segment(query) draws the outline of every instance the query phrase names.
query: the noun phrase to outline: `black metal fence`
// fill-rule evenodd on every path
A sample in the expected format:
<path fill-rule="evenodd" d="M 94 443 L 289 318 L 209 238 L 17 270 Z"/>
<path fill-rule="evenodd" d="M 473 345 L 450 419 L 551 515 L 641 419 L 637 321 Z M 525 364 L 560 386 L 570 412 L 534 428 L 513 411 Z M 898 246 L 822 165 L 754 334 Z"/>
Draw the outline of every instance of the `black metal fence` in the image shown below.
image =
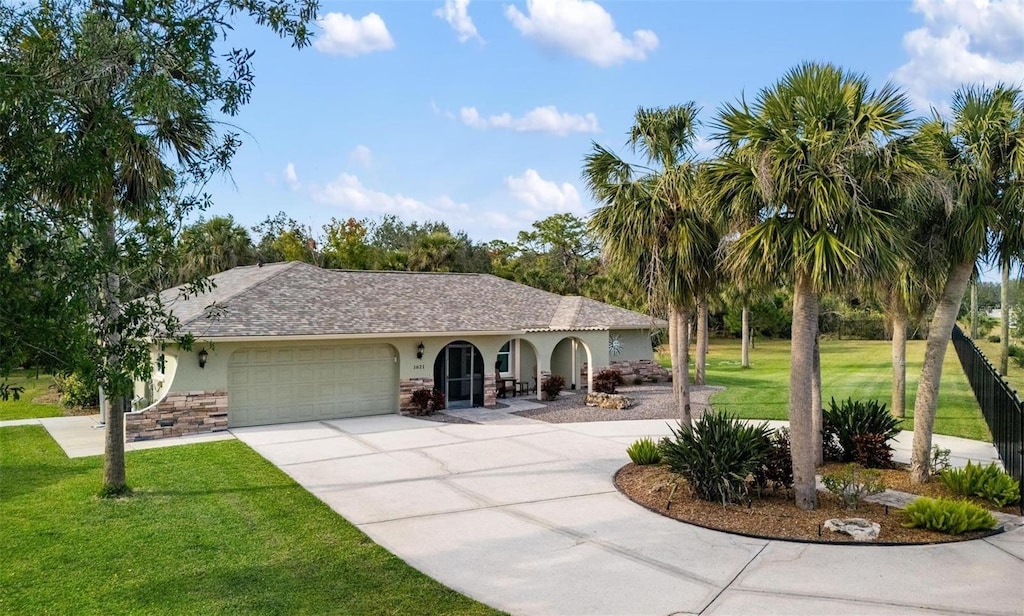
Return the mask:
<path fill-rule="evenodd" d="M 973 342 L 958 326 L 954 326 L 952 340 L 963 369 L 974 392 L 992 434 L 994 443 L 1006 471 L 1024 484 L 1024 409 L 1021 399 Z"/>

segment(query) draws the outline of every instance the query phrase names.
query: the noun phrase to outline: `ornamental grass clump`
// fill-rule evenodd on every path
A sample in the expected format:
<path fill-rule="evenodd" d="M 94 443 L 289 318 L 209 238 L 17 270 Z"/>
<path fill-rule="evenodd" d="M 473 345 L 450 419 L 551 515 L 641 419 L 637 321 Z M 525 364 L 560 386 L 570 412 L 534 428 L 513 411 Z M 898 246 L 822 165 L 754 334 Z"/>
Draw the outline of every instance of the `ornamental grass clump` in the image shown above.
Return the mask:
<path fill-rule="evenodd" d="M 748 479 L 763 466 L 771 450 L 770 431 L 766 423 L 749 425 L 721 412 L 707 412 L 689 428 L 680 424 L 678 430 L 670 427 L 672 438 L 665 437 L 660 444 L 662 456 L 672 470 L 684 476 L 695 494 L 706 501 L 739 502 L 746 499 L 748 494 Z"/>
<path fill-rule="evenodd" d="M 627 453 L 633 463 L 637 465 L 650 465 L 660 463 L 662 458 L 658 445 L 649 437 L 644 437 L 636 441 L 627 448 Z"/>
<path fill-rule="evenodd" d="M 968 462 L 967 466 L 961 469 L 948 468 L 943 470 L 939 475 L 940 481 L 954 494 L 960 496 L 973 496 L 983 498 L 998 507 L 1015 504 L 1020 501 L 1020 483 L 1000 468 L 994 462 L 986 467 Z"/>
<path fill-rule="evenodd" d="M 824 431 L 823 440 L 828 441 L 835 439 L 842 451 L 839 461 L 850 462 L 858 462 L 871 468 L 888 468 L 892 466 L 891 457 L 892 450 L 888 445 L 889 441 L 899 434 L 901 420 L 892 416 L 887 410 L 886 405 L 875 400 L 855 401 L 850 398 L 838 404 L 833 397 L 828 408 L 823 411 Z"/>
<path fill-rule="evenodd" d="M 904 510 L 908 520 L 903 526 L 910 528 L 923 528 L 952 535 L 981 530 L 989 530 L 995 528 L 997 522 L 990 512 L 968 501 L 941 498 L 933 499 L 923 497 L 915 500 Z"/>

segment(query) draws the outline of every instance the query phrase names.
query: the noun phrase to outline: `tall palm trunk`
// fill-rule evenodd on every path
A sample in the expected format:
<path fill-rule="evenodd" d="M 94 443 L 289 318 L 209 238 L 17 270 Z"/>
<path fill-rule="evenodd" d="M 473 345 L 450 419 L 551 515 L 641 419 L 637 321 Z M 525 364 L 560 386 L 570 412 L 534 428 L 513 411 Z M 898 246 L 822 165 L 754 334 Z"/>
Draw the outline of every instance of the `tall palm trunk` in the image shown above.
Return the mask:
<path fill-rule="evenodd" d="M 973 261 L 958 264 L 952 267 L 931 321 L 922 371 L 918 386 L 914 410 L 914 432 L 911 475 L 913 483 L 922 483 L 930 480 L 930 456 L 934 423 L 944 359 L 954 323 L 973 271 Z"/>
<path fill-rule="evenodd" d="M 671 365 L 672 382 L 673 400 L 678 406 L 680 398 L 680 391 L 681 381 L 678 377 L 677 368 L 680 364 L 679 349 L 679 320 L 678 320 L 675 307 L 670 307 L 668 315 L 669 337 L 669 345 Z"/>
<path fill-rule="evenodd" d="M 1008 261 L 1002 264 L 1001 271 L 1001 287 L 1000 291 L 1001 311 L 1000 354 L 999 362 L 1001 374 L 1005 377 L 1008 373 L 1009 343 L 1010 332 L 1009 323 L 1010 318 L 1009 309 L 1010 299 L 1009 295 L 1010 273 L 1010 267 Z"/>
<path fill-rule="evenodd" d="M 820 335 L 816 328 L 814 343 L 812 375 L 811 383 L 812 387 L 811 395 L 812 405 L 812 437 L 816 466 L 820 466 L 823 462 L 823 412 L 820 349 Z"/>
<path fill-rule="evenodd" d="M 708 305 L 706 300 L 702 300 L 697 304 L 696 327 L 695 385 L 706 385 L 706 359 L 708 348 Z"/>
<path fill-rule="evenodd" d="M 749 309 L 745 303 L 742 309 L 741 328 L 741 367 L 746 368 L 750 367 L 749 355 L 750 345 Z"/>
<path fill-rule="evenodd" d="M 893 302 L 892 321 L 892 376 L 891 405 L 890 409 L 893 416 L 901 419 L 905 417 L 906 397 L 906 359 L 907 337 L 907 314 L 900 301 L 896 300 Z"/>
<path fill-rule="evenodd" d="M 818 320 L 818 297 L 808 276 L 802 272 L 796 274 L 794 289 L 789 404 L 789 416 L 791 435 L 791 452 L 796 506 L 804 510 L 816 509 L 817 495 L 815 476 L 817 456 L 814 452 L 812 375 L 814 367 L 814 349 Z"/>
<path fill-rule="evenodd" d="M 107 388 L 113 395 L 108 398 L 108 409 L 105 434 L 104 492 L 108 494 L 119 494 L 127 488 L 125 467 L 124 414 L 128 411 L 129 400 L 116 384 Z M 108 374 L 117 374 L 121 361 L 119 351 L 121 344 L 120 322 L 122 309 L 120 298 L 120 272 L 114 271 L 106 274 L 102 280 L 101 296 L 107 321 L 104 325 L 104 341 L 107 355 L 105 361 Z M 101 242 L 106 255 L 117 255 L 116 230 L 112 213 L 97 225 L 97 239 Z"/>
<path fill-rule="evenodd" d="M 691 408 L 689 376 L 689 332 L 688 325 L 690 315 L 688 309 L 677 309 L 675 313 L 678 324 L 679 363 L 674 368 L 674 380 L 679 380 L 680 395 L 677 401 L 680 422 L 682 426 L 691 427 L 693 418 Z"/>
<path fill-rule="evenodd" d="M 970 330 L 970 336 L 972 340 L 979 338 L 978 309 L 978 290 L 977 281 L 974 281 L 971 285 L 970 289 L 971 293 L 970 298 L 971 305 Z"/>

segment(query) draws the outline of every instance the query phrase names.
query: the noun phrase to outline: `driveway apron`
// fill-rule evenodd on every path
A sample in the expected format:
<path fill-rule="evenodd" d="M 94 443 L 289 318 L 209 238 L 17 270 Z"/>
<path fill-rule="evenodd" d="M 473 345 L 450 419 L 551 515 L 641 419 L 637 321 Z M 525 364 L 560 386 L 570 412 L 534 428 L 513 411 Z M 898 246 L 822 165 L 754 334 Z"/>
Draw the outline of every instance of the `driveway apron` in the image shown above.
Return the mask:
<path fill-rule="evenodd" d="M 556 424 L 528 421 L 510 423 L 494 417 L 485 425 L 443 424 L 396 416 L 377 417 L 237 429 L 232 432 L 380 544 L 411 565 L 452 588 L 496 608 L 522 615 L 801 614 L 840 613 L 873 614 L 1021 614 L 1024 607 L 1024 528 L 980 541 L 930 546 L 886 547 L 812 545 L 745 538 L 687 525 L 647 511 L 619 494 L 611 481 L 615 471 L 626 463 L 625 444 L 640 436 L 660 437 L 669 433 L 664 420 Z"/>

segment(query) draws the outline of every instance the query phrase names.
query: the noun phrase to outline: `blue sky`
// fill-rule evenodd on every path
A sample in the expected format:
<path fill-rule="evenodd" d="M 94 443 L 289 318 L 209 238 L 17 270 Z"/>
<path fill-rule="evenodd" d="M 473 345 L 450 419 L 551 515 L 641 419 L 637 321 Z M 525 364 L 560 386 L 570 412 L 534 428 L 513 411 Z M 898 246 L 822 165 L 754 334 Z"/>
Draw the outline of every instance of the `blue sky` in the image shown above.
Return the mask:
<path fill-rule="evenodd" d="M 1024 0 L 880 2 L 742 2 L 535 0 L 454 0 L 356 2 L 325 0 L 314 45 L 299 51 L 254 26 L 240 23 L 229 44 L 254 48 L 256 87 L 252 101 L 232 122 L 245 133 L 231 178 L 211 184 L 215 207 L 207 214 L 229 214 L 248 227 L 281 210 L 317 230 L 332 218 L 375 218 L 387 212 L 408 220 L 442 220 L 476 240 L 510 239 L 533 222 L 560 211 L 584 215 L 594 207 L 580 178 L 581 162 L 595 141 L 621 152 L 635 108 L 695 101 L 708 124 L 721 103 L 754 93 L 803 60 L 829 61 L 866 74 L 877 87 L 889 79 L 903 86 L 921 111 L 943 104 L 959 83 L 1024 80 Z"/>

